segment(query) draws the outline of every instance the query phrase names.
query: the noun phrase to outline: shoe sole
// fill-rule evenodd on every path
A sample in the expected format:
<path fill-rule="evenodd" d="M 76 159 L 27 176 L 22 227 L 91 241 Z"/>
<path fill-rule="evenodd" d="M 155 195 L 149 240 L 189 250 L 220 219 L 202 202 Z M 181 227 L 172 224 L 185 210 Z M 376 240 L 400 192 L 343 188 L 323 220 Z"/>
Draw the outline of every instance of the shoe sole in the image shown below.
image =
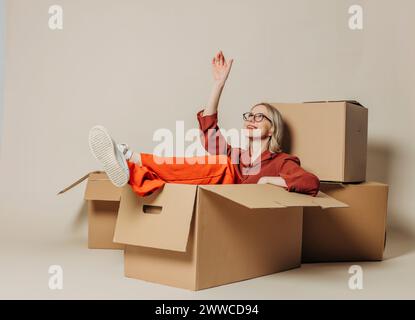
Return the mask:
<path fill-rule="evenodd" d="M 91 151 L 94 156 L 102 165 L 104 170 L 113 184 L 118 187 L 122 187 L 128 183 L 129 178 L 122 166 L 118 161 L 115 152 L 115 146 L 112 139 L 105 129 L 105 128 L 100 126 L 96 126 L 91 129 L 89 135 L 89 146 Z"/>

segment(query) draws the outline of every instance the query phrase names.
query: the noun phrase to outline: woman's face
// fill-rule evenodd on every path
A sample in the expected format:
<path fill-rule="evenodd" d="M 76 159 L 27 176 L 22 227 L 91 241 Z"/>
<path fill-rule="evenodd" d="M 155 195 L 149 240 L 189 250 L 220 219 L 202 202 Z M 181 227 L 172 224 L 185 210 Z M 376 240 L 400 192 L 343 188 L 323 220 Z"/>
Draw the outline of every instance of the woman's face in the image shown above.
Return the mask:
<path fill-rule="evenodd" d="M 256 137 L 256 135 L 254 135 L 254 129 L 256 129 L 260 130 L 260 135 L 261 139 L 263 139 L 271 136 L 273 131 L 271 121 L 266 118 L 272 119 L 271 118 L 271 114 L 270 116 L 266 107 L 262 105 L 258 105 L 258 106 L 253 107 L 250 112 L 255 115 L 256 114 L 263 114 L 262 120 L 260 122 L 256 122 L 254 118 L 255 117 L 250 116 L 249 120 L 244 120 L 244 129 L 247 129 L 247 133 L 248 137 Z"/>

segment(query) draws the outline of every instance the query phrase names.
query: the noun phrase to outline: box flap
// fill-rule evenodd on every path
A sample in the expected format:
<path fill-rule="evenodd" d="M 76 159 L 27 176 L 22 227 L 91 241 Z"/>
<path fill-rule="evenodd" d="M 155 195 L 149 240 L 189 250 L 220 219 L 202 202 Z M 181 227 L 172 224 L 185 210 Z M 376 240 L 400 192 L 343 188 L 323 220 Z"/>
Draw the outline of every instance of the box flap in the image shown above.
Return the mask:
<path fill-rule="evenodd" d="M 356 105 L 363 107 L 365 107 L 357 101 L 355 100 L 326 100 L 324 101 L 307 101 L 303 103 L 321 103 L 338 102 L 344 102 Z"/>
<path fill-rule="evenodd" d="M 93 171 L 88 173 L 76 181 L 74 182 L 70 185 L 57 193 L 57 195 L 59 195 L 65 193 L 78 185 L 91 176 L 89 175 L 103 173 L 102 171 Z"/>
<path fill-rule="evenodd" d="M 107 175 L 103 172 L 95 172 L 90 174 L 88 180 L 84 196 L 85 200 L 91 200 L 112 201 L 119 201 L 121 196 L 121 189 L 112 184 Z"/>
<path fill-rule="evenodd" d="M 244 206 L 251 209 L 268 208 L 303 207 L 314 207 L 318 206 L 322 208 L 344 207 L 348 207 L 348 205 L 333 198 L 320 191 L 316 197 L 288 191 L 284 188 L 269 184 L 239 184 L 237 185 L 201 185 L 200 188 L 214 193 Z"/>
<path fill-rule="evenodd" d="M 165 184 L 163 188 L 146 197 L 141 197 L 135 194 L 129 185 L 122 188 L 121 199 L 115 231 L 114 236 L 114 242 L 133 245 L 184 252 L 186 251 L 191 221 L 194 209 L 197 185 L 179 184 Z"/>

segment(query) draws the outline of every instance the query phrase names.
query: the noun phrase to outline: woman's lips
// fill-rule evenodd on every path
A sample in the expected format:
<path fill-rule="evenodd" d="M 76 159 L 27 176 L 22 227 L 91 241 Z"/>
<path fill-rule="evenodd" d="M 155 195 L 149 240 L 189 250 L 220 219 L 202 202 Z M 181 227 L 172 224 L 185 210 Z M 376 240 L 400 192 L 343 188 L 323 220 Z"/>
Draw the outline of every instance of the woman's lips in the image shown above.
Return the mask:
<path fill-rule="evenodd" d="M 249 126 L 248 124 L 247 129 L 257 129 L 257 127 L 250 125 Z"/>

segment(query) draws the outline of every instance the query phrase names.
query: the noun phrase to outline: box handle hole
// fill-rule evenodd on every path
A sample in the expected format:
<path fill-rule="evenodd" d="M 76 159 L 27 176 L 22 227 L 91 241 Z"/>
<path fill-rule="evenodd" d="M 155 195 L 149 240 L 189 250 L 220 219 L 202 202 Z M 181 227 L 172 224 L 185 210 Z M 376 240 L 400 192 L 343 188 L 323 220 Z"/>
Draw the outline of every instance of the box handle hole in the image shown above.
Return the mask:
<path fill-rule="evenodd" d="M 143 205 L 143 211 L 144 213 L 153 214 L 160 214 L 162 210 L 162 208 L 161 206 L 147 205 Z"/>

